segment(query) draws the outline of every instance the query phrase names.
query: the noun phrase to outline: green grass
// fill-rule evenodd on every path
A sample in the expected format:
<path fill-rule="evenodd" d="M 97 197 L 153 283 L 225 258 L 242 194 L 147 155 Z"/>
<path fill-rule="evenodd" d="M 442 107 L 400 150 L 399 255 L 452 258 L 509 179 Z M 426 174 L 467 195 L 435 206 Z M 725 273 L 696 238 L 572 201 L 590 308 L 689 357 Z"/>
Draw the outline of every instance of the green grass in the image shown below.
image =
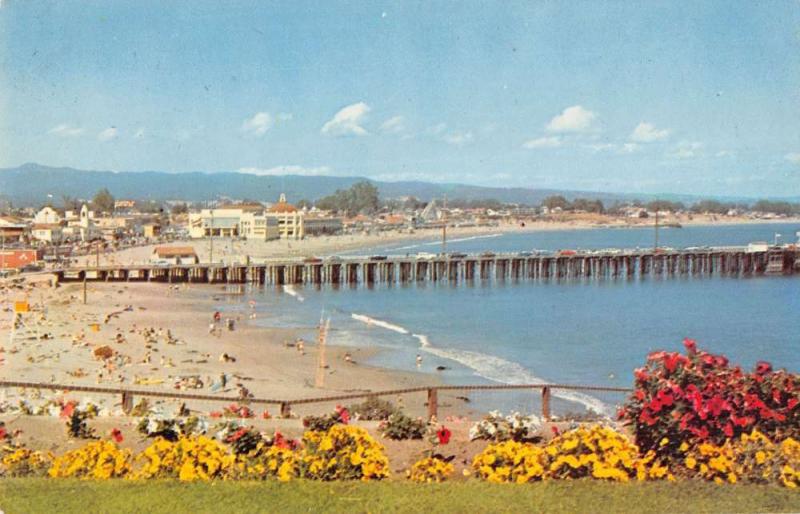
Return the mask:
<path fill-rule="evenodd" d="M 22 479 L 0 479 L 0 509 L 7 514 L 48 512 L 87 514 L 97 512 L 177 513 L 298 512 L 420 512 L 425 514 L 440 512 L 476 513 L 487 512 L 645 512 L 649 514 L 663 512 L 777 512 L 800 511 L 800 492 L 775 487 L 736 485 L 719 486 L 697 482 L 612 484 L 593 481 L 555 482 L 520 485 L 495 485 L 475 482 L 420 485 L 397 481 L 378 483 L 326 483 L 298 481 L 285 484 L 273 482 L 226 482 L 182 484 L 174 481 L 129 482 L 125 481 L 96 482 L 72 480 Z"/>

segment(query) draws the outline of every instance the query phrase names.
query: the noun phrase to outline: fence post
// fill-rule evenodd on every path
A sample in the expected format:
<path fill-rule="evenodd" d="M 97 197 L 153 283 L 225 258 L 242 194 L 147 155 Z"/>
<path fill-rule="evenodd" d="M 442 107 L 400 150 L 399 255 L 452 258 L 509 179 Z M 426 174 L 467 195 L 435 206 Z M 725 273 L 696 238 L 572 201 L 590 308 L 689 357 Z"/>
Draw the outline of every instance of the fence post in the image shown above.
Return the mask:
<path fill-rule="evenodd" d="M 427 392 L 428 412 L 428 419 L 438 417 L 438 390 L 435 388 L 428 388 Z"/>
<path fill-rule="evenodd" d="M 550 395 L 551 397 L 550 387 L 544 386 L 541 391 L 542 397 L 542 403 L 541 401 L 542 409 L 542 416 L 544 421 L 550 421 Z"/>
<path fill-rule="evenodd" d="M 125 414 L 130 414 L 133 408 L 133 402 L 134 400 L 132 392 L 124 391 L 122 393 L 122 409 Z"/>
<path fill-rule="evenodd" d="M 280 408 L 281 417 L 284 418 L 289 418 L 291 415 L 291 405 L 287 402 L 282 402 Z"/>

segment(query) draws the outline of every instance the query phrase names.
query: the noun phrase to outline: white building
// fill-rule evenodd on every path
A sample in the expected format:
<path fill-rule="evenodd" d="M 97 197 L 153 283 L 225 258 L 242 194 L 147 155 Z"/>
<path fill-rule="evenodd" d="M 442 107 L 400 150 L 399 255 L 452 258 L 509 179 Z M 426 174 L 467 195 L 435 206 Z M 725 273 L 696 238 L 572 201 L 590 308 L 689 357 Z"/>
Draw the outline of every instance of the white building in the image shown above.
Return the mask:
<path fill-rule="evenodd" d="M 57 223 L 34 223 L 31 231 L 31 235 L 34 240 L 46 243 L 60 243 L 63 239 L 63 229 L 61 225 Z"/>
<path fill-rule="evenodd" d="M 305 213 L 287 202 L 285 195 L 281 194 L 278 202 L 267 209 L 260 205 L 240 205 L 204 210 L 189 214 L 189 233 L 191 238 L 218 237 L 238 237 L 255 240 L 290 239 L 302 239 L 306 233 L 304 220 Z M 341 229 L 341 220 L 333 218 L 315 218 L 313 224 L 313 233 L 332 233 Z"/>
<path fill-rule="evenodd" d="M 87 204 L 83 204 L 80 211 L 77 214 L 73 211 L 66 211 L 65 216 L 67 225 L 63 230 L 64 236 L 69 237 L 73 240 L 90 241 L 101 237 L 101 232 L 96 228 L 94 220 L 95 220 L 94 211 L 90 211 Z"/>
<path fill-rule="evenodd" d="M 39 211 L 35 215 L 33 221 L 34 224 L 45 224 L 50 225 L 55 224 L 59 224 L 62 222 L 62 218 L 60 214 L 53 208 L 49 206 L 45 206 Z"/>

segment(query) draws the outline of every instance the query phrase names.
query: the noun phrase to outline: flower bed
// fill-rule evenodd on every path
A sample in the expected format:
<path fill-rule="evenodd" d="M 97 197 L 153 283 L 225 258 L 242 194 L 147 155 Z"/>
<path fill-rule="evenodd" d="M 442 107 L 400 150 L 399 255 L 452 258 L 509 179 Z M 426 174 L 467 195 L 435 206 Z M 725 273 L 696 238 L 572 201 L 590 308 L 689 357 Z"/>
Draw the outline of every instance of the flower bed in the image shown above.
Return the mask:
<path fill-rule="evenodd" d="M 675 352 L 656 352 L 649 355 L 646 366 L 635 371 L 635 390 L 619 413 L 619 418 L 632 428 L 637 443 L 643 450 L 654 450 L 660 455 L 675 457 L 682 442 L 720 444 L 755 430 L 773 439 L 800 438 L 800 376 L 781 370 L 775 372 L 769 363 L 759 361 L 753 372 L 745 372 L 738 366 L 731 366 L 725 357 L 698 350 L 695 341 L 688 339 L 683 342 L 687 350 L 685 355 Z M 668 444 L 660 444 L 666 437 Z"/>

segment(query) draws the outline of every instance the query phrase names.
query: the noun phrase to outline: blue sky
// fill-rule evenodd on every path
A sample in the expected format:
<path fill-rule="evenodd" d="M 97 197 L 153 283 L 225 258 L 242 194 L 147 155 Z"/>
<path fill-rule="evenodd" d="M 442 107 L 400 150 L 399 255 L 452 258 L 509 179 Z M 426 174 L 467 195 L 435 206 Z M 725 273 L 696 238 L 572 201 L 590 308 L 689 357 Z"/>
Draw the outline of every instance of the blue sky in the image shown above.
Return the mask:
<path fill-rule="evenodd" d="M 29 162 L 89 169 L 188 171 L 360 175 L 383 180 L 415 179 L 479 184 L 633 192 L 762 196 L 800 195 L 800 5 L 797 1 L 643 2 L 570 1 L 566 2 L 339 2 L 73 1 L 0 0 L 0 168 Z"/>

